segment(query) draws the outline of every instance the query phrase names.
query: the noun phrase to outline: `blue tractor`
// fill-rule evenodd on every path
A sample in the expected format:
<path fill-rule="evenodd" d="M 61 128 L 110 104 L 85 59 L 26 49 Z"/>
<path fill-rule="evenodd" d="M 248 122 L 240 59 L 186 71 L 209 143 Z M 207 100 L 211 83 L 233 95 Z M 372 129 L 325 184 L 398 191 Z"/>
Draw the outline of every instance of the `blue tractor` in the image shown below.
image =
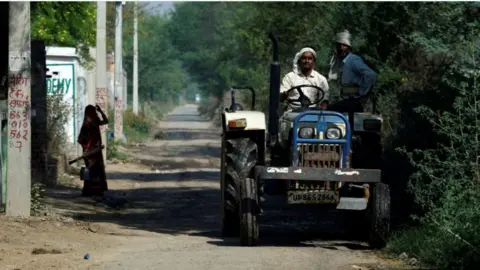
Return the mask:
<path fill-rule="evenodd" d="M 324 93 L 321 88 L 310 85 L 296 86 L 288 91 L 298 91 L 300 98 L 286 101 L 301 107 L 278 116 L 280 87 L 280 67 L 278 61 L 278 46 L 276 38 L 269 34 L 274 46 L 273 61 L 271 65 L 268 128 L 263 113 L 255 110 L 255 93 L 252 87 L 232 87 L 232 104 L 222 112 L 221 196 L 222 232 L 224 236 L 239 237 L 242 245 L 250 246 L 257 245 L 259 241 L 259 226 L 265 205 L 269 198 L 281 198 L 283 202 L 291 206 L 306 204 L 352 212 L 352 223 L 364 224 L 370 246 L 374 248 L 384 247 L 389 234 L 390 220 L 390 193 L 388 185 L 382 183 L 380 166 L 382 150 L 380 136 L 382 121 L 381 116 L 363 112 L 340 112 L 309 108 L 310 106 L 320 102 Z M 235 91 L 241 88 L 251 89 L 253 96 L 251 110 L 244 110 L 242 106 L 235 101 Z M 319 91 L 318 100 L 311 102 L 304 94 L 301 88 L 314 87 Z"/>

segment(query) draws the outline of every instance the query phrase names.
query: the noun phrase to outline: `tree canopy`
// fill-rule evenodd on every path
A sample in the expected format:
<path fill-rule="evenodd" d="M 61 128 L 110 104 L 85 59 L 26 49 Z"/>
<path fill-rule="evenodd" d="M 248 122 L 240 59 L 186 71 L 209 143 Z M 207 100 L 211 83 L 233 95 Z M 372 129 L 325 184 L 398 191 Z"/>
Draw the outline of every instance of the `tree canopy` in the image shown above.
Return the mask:
<path fill-rule="evenodd" d="M 44 41 L 47 46 L 55 46 L 76 47 L 79 51 L 83 59 L 90 60 L 88 52 L 90 47 L 95 47 L 96 37 L 96 4 L 93 2 L 31 2 L 31 31 L 33 39 L 40 39 Z"/>

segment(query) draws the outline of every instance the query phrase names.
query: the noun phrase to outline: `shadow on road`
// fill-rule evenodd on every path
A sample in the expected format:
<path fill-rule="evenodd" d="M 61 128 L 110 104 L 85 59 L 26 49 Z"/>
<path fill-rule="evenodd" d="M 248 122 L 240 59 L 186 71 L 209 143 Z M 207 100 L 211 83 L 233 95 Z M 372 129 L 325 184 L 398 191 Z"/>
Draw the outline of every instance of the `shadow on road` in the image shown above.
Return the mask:
<path fill-rule="evenodd" d="M 167 181 L 171 181 L 176 178 L 181 179 L 178 181 L 186 181 L 202 179 L 202 181 L 210 181 L 214 183 L 219 183 L 220 173 L 217 171 L 186 171 L 184 172 L 177 172 L 173 173 L 169 172 L 165 173 L 166 172 L 155 173 L 157 172 L 147 173 L 136 173 L 114 172 L 110 172 L 106 175 L 110 180 L 108 181 L 129 180 L 140 181 L 144 182 Z"/>
<path fill-rule="evenodd" d="M 166 157 L 173 157 L 187 159 L 195 161 L 196 158 L 213 158 L 217 159 L 220 155 L 221 151 L 220 146 L 216 145 L 194 145 L 190 146 L 184 146 L 178 147 L 177 151 L 166 151 L 164 146 L 146 146 L 132 147 L 130 150 L 131 153 L 149 153 L 153 156 L 165 158 Z M 154 159 L 142 159 L 146 161 L 150 160 L 154 162 Z M 151 165 L 149 162 L 147 165 Z M 189 166 L 192 167 L 192 165 Z"/>
<path fill-rule="evenodd" d="M 179 140 L 183 142 L 170 142 L 165 145 L 151 145 L 146 147 L 132 148 L 132 152 L 145 157 L 140 159 L 142 163 L 153 167 L 151 172 L 142 173 L 113 171 L 108 173 L 109 182 L 123 187 L 109 191 L 106 200 L 98 205 L 91 199 L 81 197 L 81 190 L 72 188 L 57 188 L 48 190 L 48 204 L 77 220 L 117 224 L 125 228 L 175 235 L 203 236 L 208 244 L 219 246 L 238 246 L 238 239 L 220 238 L 220 210 L 219 171 L 210 169 L 219 167 L 220 147 L 210 146 L 204 140 L 213 140 L 220 141 L 220 133 L 205 129 L 178 129 L 170 128 L 165 130 L 166 141 Z M 322 247 L 329 249 L 344 247 L 357 250 L 364 249 L 362 245 L 349 241 L 343 244 L 342 240 L 358 239 L 357 234 L 346 233 L 342 228 L 347 224 L 344 218 L 337 224 L 321 219 L 330 219 L 330 216 L 320 213 L 312 213 L 297 210 L 291 215 L 295 218 L 281 216 L 264 219 L 269 221 L 262 223 L 260 232 L 261 238 L 260 246 Z M 169 116 L 169 121 L 198 121 L 198 116 L 188 111 L 187 114 Z M 188 171 L 176 172 L 167 172 L 172 169 L 188 169 Z M 286 213 L 279 209 L 275 212 Z M 185 159 L 175 159 L 181 156 Z"/>
<path fill-rule="evenodd" d="M 184 114 L 180 115 L 170 115 L 167 117 L 167 121 L 172 121 L 191 122 L 204 122 L 202 123 L 210 122 L 210 120 L 203 118 L 199 118 L 198 115 L 190 114 Z"/>
<path fill-rule="evenodd" d="M 218 166 L 214 161 L 206 160 L 190 160 L 186 162 L 182 160 L 175 160 L 172 156 L 172 159 L 168 160 L 155 160 L 144 158 L 140 158 L 138 159 L 141 164 L 155 168 L 163 170 L 182 169 L 188 169 L 194 166 L 194 168 L 201 169 L 207 168 L 218 167 Z"/>
<path fill-rule="evenodd" d="M 260 240 L 258 246 L 269 247 L 319 247 L 334 250 L 338 250 L 343 247 L 352 250 L 369 250 L 370 248 L 366 245 L 359 242 L 351 242 L 352 236 L 347 236 L 346 234 L 336 233 L 320 232 L 316 230 L 300 232 L 286 228 L 282 231 L 269 228 L 260 228 Z M 208 240 L 207 243 L 218 246 L 223 246 L 228 247 L 239 246 L 239 238 L 225 238 L 220 236 L 219 232 L 215 231 L 211 231 L 209 232 L 193 233 L 188 235 L 197 236 L 202 236 L 215 239 L 216 240 Z"/>
<path fill-rule="evenodd" d="M 168 130 L 163 132 L 164 136 L 164 140 L 219 140 L 221 139 L 221 135 L 219 132 L 215 132 L 203 130 Z"/>
<path fill-rule="evenodd" d="M 75 219 L 83 221 L 117 224 L 125 228 L 174 235 L 185 235 L 205 237 L 208 244 L 219 246 L 239 246 L 239 240 L 235 238 L 222 238 L 220 232 L 220 198 L 219 189 L 199 186 L 195 187 L 183 187 L 173 186 L 158 188 L 137 188 L 109 191 L 109 195 L 104 204 L 96 204 L 92 199 L 80 197 L 81 191 L 76 189 L 64 188 L 48 195 L 53 199 L 50 204 Z M 291 221 L 286 225 L 282 216 L 278 216 L 261 225 L 260 233 L 261 237 L 260 246 L 270 246 L 319 247 L 329 249 L 347 248 L 353 250 L 368 249 L 365 245 L 351 241 L 362 240 L 358 236 L 345 231 L 341 228 L 344 224 L 333 227 L 325 223 L 310 224 L 308 228 Z M 180 175 L 166 175 L 150 174 L 139 181 L 159 181 L 170 180 L 174 177 L 182 177 L 184 181 L 202 178 L 202 182 L 218 183 L 218 172 L 193 172 Z M 118 173 L 115 177 L 132 179 L 131 175 L 123 175 Z M 304 215 L 300 214 L 296 219 L 301 220 Z"/>

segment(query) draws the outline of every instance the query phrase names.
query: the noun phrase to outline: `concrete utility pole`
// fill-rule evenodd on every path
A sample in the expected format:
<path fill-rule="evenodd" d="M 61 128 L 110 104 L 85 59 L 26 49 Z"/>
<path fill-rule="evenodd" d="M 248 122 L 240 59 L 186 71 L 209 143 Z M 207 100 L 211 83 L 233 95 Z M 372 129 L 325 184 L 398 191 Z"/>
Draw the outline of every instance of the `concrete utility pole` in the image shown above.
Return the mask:
<path fill-rule="evenodd" d="M 123 70 L 122 76 L 123 92 L 123 97 L 124 97 L 122 110 L 125 111 L 128 109 L 128 90 L 127 92 L 128 86 L 128 81 L 127 72 L 124 68 Z"/>
<path fill-rule="evenodd" d="M 9 84 L 8 97 L 8 144 L 7 179 L 6 212 L 7 216 L 30 216 L 31 202 L 31 108 L 31 41 L 30 18 L 30 2 L 9 2 L 9 75 L 8 80 Z"/>
<path fill-rule="evenodd" d="M 87 92 L 88 90 L 87 97 L 87 101 L 88 105 L 92 105 L 95 106 L 96 102 L 96 66 L 93 66 L 92 68 L 87 71 Z M 95 58 L 96 58 L 96 48 L 90 48 L 89 51 L 90 57 Z"/>
<path fill-rule="evenodd" d="M 122 71 L 122 88 L 123 90 L 122 111 L 126 111 L 128 108 L 128 94 L 127 87 L 128 89 L 127 78 L 127 72 L 124 68 Z"/>
<path fill-rule="evenodd" d="M 119 1 L 120 2 L 116 2 L 116 18 L 115 41 L 115 98 L 114 102 L 115 106 L 114 133 L 115 140 L 121 139 L 123 131 L 123 116 L 122 118 L 123 105 L 122 101 L 123 97 L 123 91 L 122 87 L 123 83 L 122 50 L 122 15 L 123 3 Z"/>
<path fill-rule="evenodd" d="M 108 102 L 107 79 L 107 68 L 106 61 L 107 57 L 106 50 L 106 28 L 107 6 L 105 1 L 97 1 L 97 21 L 96 44 L 96 93 L 95 100 L 97 104 L 108 116 Z M 107 139 L 106 134 L 107 126 L 102 126 L 101 129 L 102 141 L 106 148 L 102 149 L 104 161 L 106 160 Z"/>
<path fill-rule="evenodd" d="M 137 15 L 138 17 L 137 8 L 138 10 L 138 5 L 135 1 L 134 12 L 134 23 L 133 44 L 133 102 L 132 100 L 133 106 L 133 110 L 134 114 L 138 114 L 138 20 Z"/>

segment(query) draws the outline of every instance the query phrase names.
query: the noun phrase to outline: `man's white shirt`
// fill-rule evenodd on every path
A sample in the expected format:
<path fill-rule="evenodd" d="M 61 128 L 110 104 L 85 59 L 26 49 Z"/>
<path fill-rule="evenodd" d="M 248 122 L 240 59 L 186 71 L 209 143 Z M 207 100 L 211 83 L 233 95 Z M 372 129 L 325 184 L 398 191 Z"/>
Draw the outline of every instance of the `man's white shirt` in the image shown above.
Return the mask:
<path fill-rule="evenodd" d="M 329 96 L 329 86 L 326 78 L 315 70 L 312 70 L 311 74 L 308 77 L 301 73 L 292 71 L 285 75 L 282 81 L 280 88 L 280 92 L 282 93 L 286 91 L 295 86 L 304 85 L 313 85 L 321 88 L 324 92 L 324 96 L 322 100 L 328 100 Z M 302 87 L 301 89 L 305 95 L 309 98 L 311 102 L 317 102 L 317 93 L 320 92 L 316 89 L 311 87 Z M 288 99 L 298 99 L 300 95 L 297 90 L 292 90 L 289 94 Z M 299 106 L 288 104 L 290 110 Z M 318 103 L 317 105 L 311 106 L 312 107 L 318 107 Z M 298 104 L 300 102 L 294 102 Z"/>

